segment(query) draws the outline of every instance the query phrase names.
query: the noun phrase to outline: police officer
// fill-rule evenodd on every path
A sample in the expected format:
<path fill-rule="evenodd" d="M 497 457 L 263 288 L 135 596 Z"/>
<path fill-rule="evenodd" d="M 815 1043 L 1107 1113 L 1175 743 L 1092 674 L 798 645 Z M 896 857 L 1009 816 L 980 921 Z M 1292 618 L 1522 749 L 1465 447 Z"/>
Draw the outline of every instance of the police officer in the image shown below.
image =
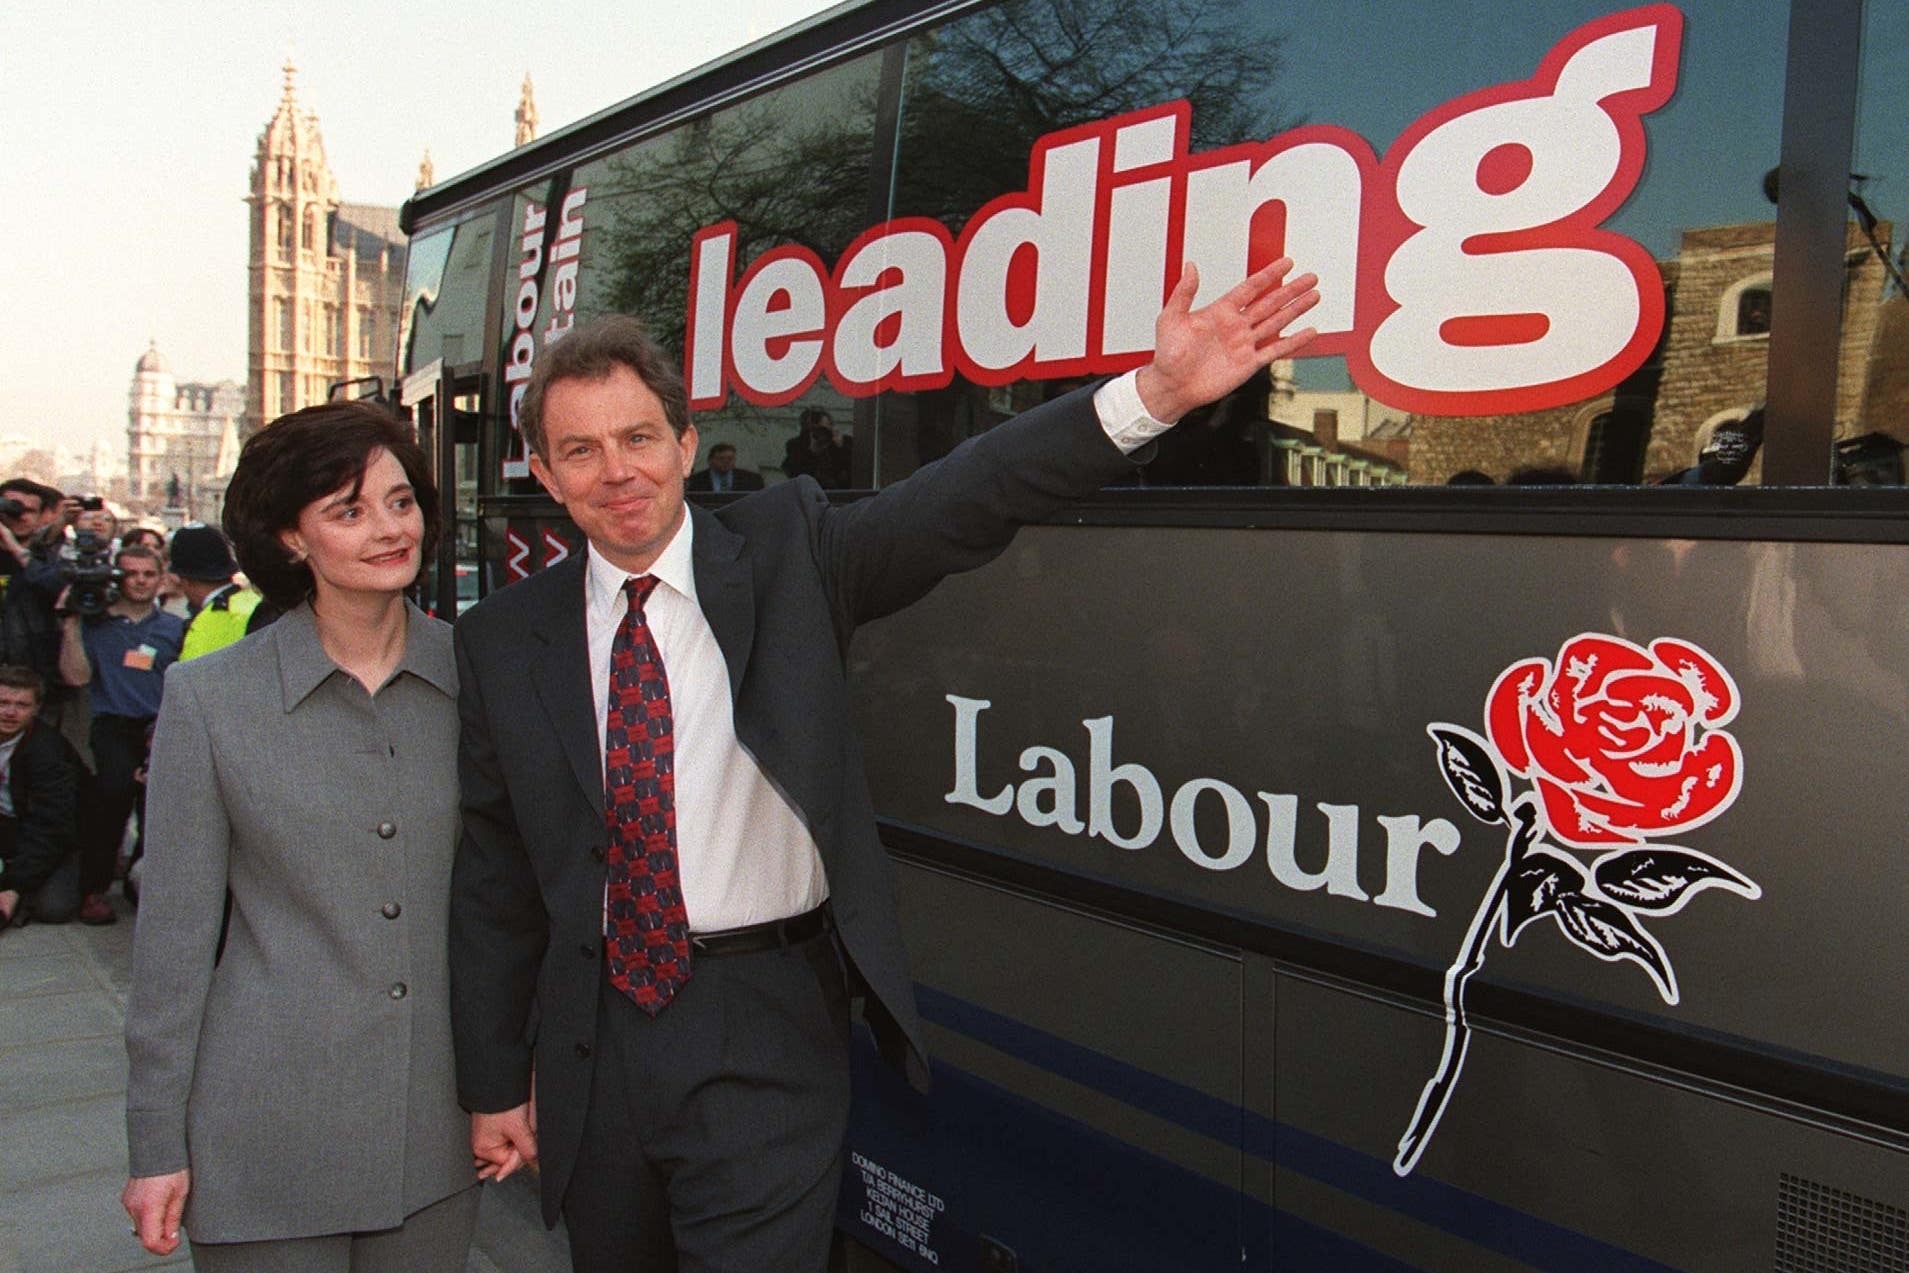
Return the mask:
<path fill-rule="evenodd" d="M 237 566 L 228 541 L 217 528 L 195 522 L 181 528 L 172 536 L 170 558 L 171 572 L 179 580 L 191 613 L 179 661 L 184 662 L 230 644 L 243 637 L 262 598 L 257 591 L 234 583 Z"/>

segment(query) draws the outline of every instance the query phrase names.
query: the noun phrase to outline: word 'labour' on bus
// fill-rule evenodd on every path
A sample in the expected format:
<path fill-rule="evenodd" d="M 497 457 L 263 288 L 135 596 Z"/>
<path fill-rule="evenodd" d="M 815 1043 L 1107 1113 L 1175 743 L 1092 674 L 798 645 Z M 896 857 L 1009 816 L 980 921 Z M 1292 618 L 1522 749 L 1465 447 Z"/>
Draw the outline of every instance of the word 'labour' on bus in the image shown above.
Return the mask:
<path fill-rule="evenodd" d="M 1545 56 L 1532 79 L 1465 94 L 1418 119 L 1379 161 L 1367 141 L 1338 126 L 1305 126 L 1266 140 L 1190 155 L 1191 106 L 1182 100 L 1043 136 L 1031 152 L 1027 191 L 1003 195 L 978 210 L 955 239 L 941 222 L 919 216 L 887 221 L 861 234 L 830 269 L 813 250 L 791 244 L 762 253 L 736 278 L 739 227 L 729 220 L 699 230 L 690 254 L 686 365 L 692 407 L 718 407 L 732 391 L 759 405 L 788 404 L 824 375 L 847 396 L 944 387 L 957 373 L 980 385 L 1120 371 L 1142 363 L 1153 345 L 1153 319 L 1183 260 L 1198 266 L 1203 305 L 1282 253 L 1318 277 L 1322 300 L 1308 320 L 1321 334 L 1307 355 L 1343 354 L 1359 387 L 1396 407 L 1431 414 L 1524 413 L 1576 402 L 1615 386 L 1645 361 L 1665 321 L 1662 289 L 1652 256 L 1636 242 L 1598 226 L 1626 200 L 1645 169 L 1643 116 L 1667 102 L 1676 85 L 1683 17 L 1665 4 L 1610 15 L 1576 29 Z"/>
<path fill-rule="evenodd" d="M 1328 827 L 1324 865 L 1314 869 L 1299 863 L 1297 795 L 1256 791 L 1267 817 L 1262 842 L 1257 813 L 1242 790 L 1218 778 L 1196 777 L 1184 782 L 1166 799 L 1159 779 L 1141 763 L 1114 763 L 1112 716 L 1081 721 L 1088 735 L 1087 816 L 1082 819 L 1076 764 L 1066 753 L 1045 745 L 1030 746 L 1019 752 L 1018 767 L 1030 776 L 1019 783 L 1005 782 L 993 794 L 982 795 L 978 759 L 978 719 L 992 701 L 949 694 L 944 697 L 954 708 L 953 784 L 943 799 L 1000 817 L 1014 811 L 1026 824 L 1099 839 L 1123 850 L 1140 851 L 1155 844 L 1165 826 L 1182 855 L 1195 866 L 1212 871 L 1234 870 L 1252 861 L 1263 841 L 1266 864 L 1275 880 L 1296 892 L 1324 889 L 1327 894 L 1432 917 L 1437 913 L 1418 896 L 1417 878 L 1420 855 L 1427 847 L 1448 858 L 1460 846 L 1460 830 L 1445 818 L 1422 819 L 1415 815 L 1379 816 L 1376 820 L 1386 834 L 1385 884 L 1379 895 L 1370 895 L 1358 881 L 1360 809 L 1355 805 L 1316 804 Z M 1225 847 L 1202 843 L 1197 820 L 1202 797 L 1211 797 L 1224 812 Z M 1131 833 L 1122 833 L 1114 813 L 1114 788 L 1126 787 L 1138 805 L 1138 820 Z"/>

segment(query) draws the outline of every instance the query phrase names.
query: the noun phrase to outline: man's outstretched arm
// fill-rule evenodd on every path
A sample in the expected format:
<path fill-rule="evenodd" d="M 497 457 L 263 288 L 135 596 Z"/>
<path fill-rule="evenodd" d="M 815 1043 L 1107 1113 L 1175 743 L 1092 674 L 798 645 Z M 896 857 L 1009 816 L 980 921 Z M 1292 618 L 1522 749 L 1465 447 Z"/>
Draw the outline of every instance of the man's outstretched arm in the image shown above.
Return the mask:
<path fill-rule="evenodd" d="M 1192 309 L 1199 274 L 1190 263 L 1156 320 L 1156 346 L 1151 363 L 1106 385 L 1042 404 L 970 440 L 869 500 L 826 510 L 817 522 L 816 552 L 832 588 L 838 632 L 844 639 L 855 626 L 912 603 L 944 576 L 978 567 L 1000 553 L 1021 524 L 1038 521 L 1118 478 L 1130 465 L 1125 457 L 1195 408 L 1223 397 L 1271 362 L 1293 356 L 1316 336 L 1314 328 L 1285 331 L 1317 303 L 1316 277 L 1307 273 L 1288 279 L 1293 262 L 1284 258 L 1251 275 L 1208 306 Z"/>
<path fill-rule="evenodd" d="M 1197 311 L 1190 308 L 1199 285 L 1198 270 L 1190 261 L 1156 321 L 1156 342 L 1152 360 L 1136 372 L 1136 388 L 1150 416 L 1166 425 L 1175 424 L 1187 413 L 1229 394 L 1264 366 L 1295 355 L 1318 335 L 1312 326 L 1287 335 L 1286 329 L 1318 303 L 1317 277 L 1307 273 L 1288 280 L 1291 258 L 1281 258 L 1251 275 L 1215 301 Z"/>

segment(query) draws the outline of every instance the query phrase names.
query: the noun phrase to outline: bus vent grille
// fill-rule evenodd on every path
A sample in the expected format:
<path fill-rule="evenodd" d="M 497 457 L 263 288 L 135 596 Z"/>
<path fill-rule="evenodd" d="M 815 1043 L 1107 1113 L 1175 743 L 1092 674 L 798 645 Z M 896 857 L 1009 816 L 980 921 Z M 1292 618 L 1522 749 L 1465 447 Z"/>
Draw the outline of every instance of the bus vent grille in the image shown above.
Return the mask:
<path fill-rule="evenodd" d="M 1785 1172 L 1780 1176 L 1774 1273 L 1909 1273 L 1909 1211 Z"/>

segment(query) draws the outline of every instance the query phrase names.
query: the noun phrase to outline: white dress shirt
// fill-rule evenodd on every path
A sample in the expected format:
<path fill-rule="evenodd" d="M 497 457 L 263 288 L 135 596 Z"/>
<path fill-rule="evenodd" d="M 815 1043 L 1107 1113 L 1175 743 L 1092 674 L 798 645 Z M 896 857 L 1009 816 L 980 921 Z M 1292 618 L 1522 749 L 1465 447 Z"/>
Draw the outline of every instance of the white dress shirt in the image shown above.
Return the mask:
<path fill-rule="evenodd" d="M 736 737 L 727 664 L 699 604 L 693 568 L 693 520 L 686 515 L 649 572 L 659 578 L 644 611 L 658 647 L 669 689 L 674 740 L 677 849 L 680 884 L 692 932 L 714 932 L 796 916 L 823 904 L 829 891 L 819 851 L 802 817 Z M 606 740 L 611 645 L 628 605 L 623 585 L 630 576 L 589 546 L 586 579 L 586 622 L 600 761 Z M 1142 404 L 1132 372 L 1103 385 L 1093 400 L 1102 428 L 1122 451 L 1129 454 L 1169 427 L 1150 417 Z"/>

